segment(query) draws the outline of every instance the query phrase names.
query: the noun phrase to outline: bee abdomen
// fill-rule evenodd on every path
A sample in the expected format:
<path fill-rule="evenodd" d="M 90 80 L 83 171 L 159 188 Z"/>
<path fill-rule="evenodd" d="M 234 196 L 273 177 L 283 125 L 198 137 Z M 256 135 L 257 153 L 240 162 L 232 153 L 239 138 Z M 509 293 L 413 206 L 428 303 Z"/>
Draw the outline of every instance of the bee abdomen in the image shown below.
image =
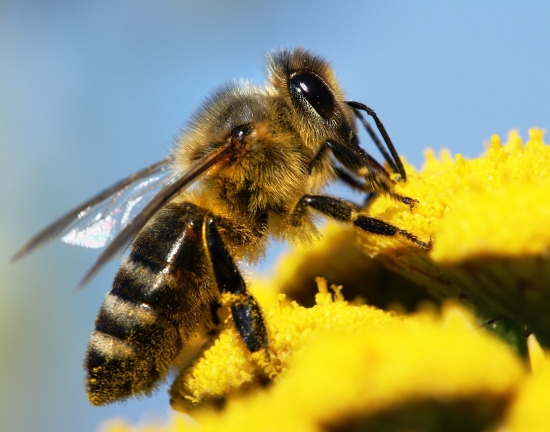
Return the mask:
<path fill-rule="evenodd" d="M 95 322 L 95 328 L 90 338 L 86 360 L 88 397 L 93 404 L 99 405 L 136 395 L 149 394 L 167 374 L 169 367 L 191 335 L 203 324 L 212 300 L 209 289 L 208 269 L 201 234 L 203 216 L 198 209 L 190 204 L 186 203 L 178 207 L 169 205 L 160 211 L 143 229 L 135 239 L 130 255 L 123 262 L 115 278 L 111 292 L 107 295 Z"/>
<path fill-rule="evenodd" d="M 86 359 L 88 396 L 93 405 L 101 405 L 136 394 L 149 394 L 154 388 L 155 384 L 165 376 L 172 361 L 181 349 L 181 340 L 177 328 L 168 320 L 144 304 L 138 304 L 124 300 L 110 293 L 107 296 L 96 320 L 96 326 L 90 337 Z"/>

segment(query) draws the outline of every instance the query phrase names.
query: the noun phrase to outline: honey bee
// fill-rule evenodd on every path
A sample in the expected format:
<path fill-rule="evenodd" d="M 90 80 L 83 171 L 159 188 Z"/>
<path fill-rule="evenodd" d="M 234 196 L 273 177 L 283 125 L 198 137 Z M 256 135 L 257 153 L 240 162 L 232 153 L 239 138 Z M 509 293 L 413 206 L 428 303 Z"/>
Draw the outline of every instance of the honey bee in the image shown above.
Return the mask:
<path fill-rule="evenodd" d="M 293 242 L 310 242 L 320 235 L 314 225 L 314 214 L 334 219 L 375 235 L 398 236 L 427 251 L 431 246 L 405 230 L 365 214 L 352 202 L 322 194 L 325 188 L 332 181 L 341 180 L 356 189 L 386 195 L 412 208 L 417 200 L 397 194 L 391 176 L 385 168 L 359 146 L 357 120 L 363 123 L 372 136 L 377 137 L 360 112 L 365 112 L 372 117 L 389 151 L 375 138 L 377 144 L 391 168 L 405 181 L 406 172 L 384 127 L 373 110 L 362 103 L 346 100 L 332 69 L 326 61 L 303 48 L 269 53 L 267 59 L 267 83 L 261 86 L 245 81 L 227 85 L 217 91 L 202 105 L 176 143 L 169 157 L 119 182 L 87 201 L 40 232 L 19 250 L 12 259 L 18 259 L 55 238 L 74 245 L 106 248 L 81 282 L 82 287 L 108 261 L 115 258 L 131 244 L 128 256 L 124 258 L 96 319 L 86 354 L 87 395 L 93 405 L 102 405 L 129 397 L 150 394 L 165 378 L 174 361 L 196 335 L 218 328 L 220 307 L 228 309 L 239 334 L 262 373 L 269 377 L 276 373 L 268 352 L 269 342 L 260 306 L 248 290 L 236 263 L 240 261 L 254 262 L 261 258 L 270 238 Z"/>

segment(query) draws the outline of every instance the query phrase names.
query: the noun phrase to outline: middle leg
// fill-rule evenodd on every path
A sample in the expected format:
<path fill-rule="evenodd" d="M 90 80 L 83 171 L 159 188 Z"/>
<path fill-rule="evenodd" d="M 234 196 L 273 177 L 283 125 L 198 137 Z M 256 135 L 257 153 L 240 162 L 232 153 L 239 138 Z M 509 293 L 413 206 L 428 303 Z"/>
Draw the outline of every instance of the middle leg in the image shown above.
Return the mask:
<path fill-rule="evenodd" d="M 380 235 L 389 236 L 401 236 L 423 249 L 427 250 L 431 249 L 431 240 L 427 243 L 420 240 L 416 236 L 389 223 L 376 218 L 370 217 L 360 213 L 360 209 L 355 205 L 345 200 L 333 197 L 321 195 L 304 195 L 299 201 L 294 210 L 291 216 L 291 224 L 298 227 L 302 222 L 308 208 L 312 208 L 324 215 L 345 223 L 351 223 L 355 226 L 367 232 Z"/>

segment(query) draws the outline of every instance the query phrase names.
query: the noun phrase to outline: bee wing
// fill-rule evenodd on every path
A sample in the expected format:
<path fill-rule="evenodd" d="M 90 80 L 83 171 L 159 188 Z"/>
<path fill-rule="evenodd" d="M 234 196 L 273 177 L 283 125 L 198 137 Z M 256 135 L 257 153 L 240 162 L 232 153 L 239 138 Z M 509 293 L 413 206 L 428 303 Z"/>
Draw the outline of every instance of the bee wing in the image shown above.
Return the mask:
<path fill-rule="evenodd" d="M 162 187 L 174 180 L 176 175 L 172 168 L 164 164 L 142 177 L 123 187 L 96 205 L 81 212 L 73 222 L 66 227 L 60 235 L 60 240 L 68 244 L 89 248 L 102 248 L 109 242 L 131 221 Z"/>
<path fill-rule="evenodd" d="M 210 169 L 210 168 L 223 159 L 233 150 L 235 144 L 234 140 L 230 140 L 225 144 L 196 162 L 185 171 L 180 174 L 161 189 L 143 209 L 131 220 L 126 225 L 108 245 L 91 268 L 85 275 L 77 287 L 82 288 L 101 268 L 105 264 L 119 254 L 133 239 L 157 211 L 161 208 L 177 194 L 184 190 Z"/>
<path fill-rule="evenodd" d="M 32 238 L 12 257 L 12 262 L 31 253 L 38 248 L 57 238 L 68 244 L 91 248 L 99 248 L 105 246 L 118 232 L 122 230 L 152 196 L 154 192 L 169 183 L 175 178 L 175 174 L 171 167 L 172 158 L 168 157 L 116 183 L 80 205 L 49 225 Z"/>

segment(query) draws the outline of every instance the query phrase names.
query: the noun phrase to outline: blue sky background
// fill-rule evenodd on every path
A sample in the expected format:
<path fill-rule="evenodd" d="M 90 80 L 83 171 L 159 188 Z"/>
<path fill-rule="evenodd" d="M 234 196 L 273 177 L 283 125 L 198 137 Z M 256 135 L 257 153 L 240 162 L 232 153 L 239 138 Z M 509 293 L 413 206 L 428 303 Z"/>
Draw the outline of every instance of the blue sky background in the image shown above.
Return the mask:
<path fill-rule="evenodd" d="M 7 431 L 93 431 L 104 419 L 119 416 L 135 422 L 146 416 L 166 416 L 168 399 L 165 387 L 154 397 L 101 408 L 90 407 L 84 392 L 82 362 L 92 324 L 117 267 L 111 263 L 87 288 L 79 293 L 72 290 L 98 253 L 55 243 L 16 264 L 8 264 L 9 257 L 37 230 L 103 187 L 165 156 L 177 132 L 204 97 L 220 83 L 243 77 L 263 81 L 264 51 L 281 47 L 305 46 L 331 60 L 349 97 L 364 102 L 376 110 L 401 154 L 420 167 L 424 147 L 447 148 L 473 158 L 493 133 L 504 136 L 515 127 L 525 137 L 530 126 L 550 127 L 550 36 L 550 2 L 520 2 L 364 1 L 289 1 L 174 1 L 60 1 L 0 0 L 0 392 L 0 429 Z"/>

